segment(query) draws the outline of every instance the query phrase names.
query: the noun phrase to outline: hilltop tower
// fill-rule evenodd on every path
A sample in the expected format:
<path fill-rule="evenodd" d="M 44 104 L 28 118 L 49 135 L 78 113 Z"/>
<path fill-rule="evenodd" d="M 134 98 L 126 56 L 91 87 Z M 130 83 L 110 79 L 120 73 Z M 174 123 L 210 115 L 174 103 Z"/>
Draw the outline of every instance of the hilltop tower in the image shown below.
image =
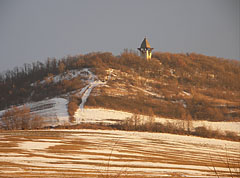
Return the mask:
<path fill-rule="evenodd" d="M 137 49 L 140 51 L 142 57 L 147 58 L 145 59 L 150 60 L 152 55 L 152 50 L 155 48 L 151 48 L 150 44 L 149 43 L 146 38 L 147 37 L 145 37 L 141 44 L 140 48 Z"/>

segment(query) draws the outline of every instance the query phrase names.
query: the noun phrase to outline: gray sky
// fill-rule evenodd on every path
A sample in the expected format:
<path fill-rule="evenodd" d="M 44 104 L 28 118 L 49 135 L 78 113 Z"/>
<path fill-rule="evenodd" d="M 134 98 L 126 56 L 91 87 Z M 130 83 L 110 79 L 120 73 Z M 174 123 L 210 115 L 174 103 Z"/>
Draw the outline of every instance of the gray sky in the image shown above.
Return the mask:
<path fill-rule="evenodd" d="M 232 59 L 240 59 L 240 0 L 0 0 L 0 72 L 10 69 L 16 66 L 21 66 L 25 63 L 30 63 L 38 60 L 43 61 L 50 57 L 60 58 L 68 55 L 85 54 L 90 52 L 105 51 L 111 52 L 116 55 L 120 54 L 124 48 L 135 49 L 139 46 L 146 35 L 151 45 L 157 51 L 177 53 L 195 52 L 207 55 L 227 58 Z"/>

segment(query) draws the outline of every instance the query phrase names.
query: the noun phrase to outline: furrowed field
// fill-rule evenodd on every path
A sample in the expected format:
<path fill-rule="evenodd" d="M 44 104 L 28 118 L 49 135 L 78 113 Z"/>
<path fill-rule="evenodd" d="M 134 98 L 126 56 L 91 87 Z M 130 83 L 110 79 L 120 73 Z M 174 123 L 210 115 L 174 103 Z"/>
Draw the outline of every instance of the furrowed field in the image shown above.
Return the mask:
<path fill-rule="evenodd" d="M 240 143 L 236 142 L 187 136 L 183 136 L 159 133 L 152 133 L 132 132 L 109 130 L 84 130 L 49 130 L 27 131 L 1 131 L 0 136 L 0 177 L 110 177 L 196 177 L 238 177 L 240 170 Z"/>

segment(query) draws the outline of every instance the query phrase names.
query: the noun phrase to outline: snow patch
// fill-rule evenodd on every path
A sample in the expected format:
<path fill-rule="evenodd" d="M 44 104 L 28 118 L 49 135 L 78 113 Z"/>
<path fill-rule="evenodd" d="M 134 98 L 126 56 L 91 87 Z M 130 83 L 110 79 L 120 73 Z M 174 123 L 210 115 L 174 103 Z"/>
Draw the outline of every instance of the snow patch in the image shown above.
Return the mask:
<path fill-rule="evenodd" d="M 191 96 L 191 94 L 185 91 L 182 91 L 182 92 L 184 95 Z"/>
<path fill-rule="evenodd" d="M 88 83 L 87 86 L 86 86 L 81 90 L 79 94 L 76 95 L 81 96 L 83 97 L 81 97 L 82 101 L 78 109 L 75 113 L 74 116 L 76 120 L 76 123 L 79 123 L 81 119 L 82 121 L 84 118 L 82 117 L 83 113 L 83 109 L 86 102 L 91 93 L 91 92 L 93 89 L 94 88 L 101 85 L 106 85 L 107 82 L 103 82 L 97 79 L 97 76 L 93 74 L 90 70 L 86 69 L 85 68 L 85 72 L 88 73 L 89 77 L 89 78 L 87 82 Z M 109 75 L 110 77 L 110 74 Z"/>
<path fill-rule="evenodd" d="M 130 113 L 121 111 L 105 109 L 101 108 L 87 108 L 83 110 L 79 109 L 75 114 L 75 117 L 78 118 L 79 118 L 79 122 L 84 122 L 99 123 L 97 122 L 106 123 L 115 123 L 116 121 L 120 121 L 125 119 L 128 117 L 130 117 L 134 114 Z"/>
<path fill-rule="evenodd" d="M 69 119 L 68 110 L 67 111 L 68 100 L 63 98 L 53 98 L 51 99 L 45 100 L 37 102 L 29 103 L 26 104 L 26 106 L 30 107 L 32 112 L 35 114 L 37 114 L 44 117 L 45 118 L 46 126 L 52 126 L 61 125 L 67 123 Z"/>
<path fill-rule="evenodd" d="M 79 70 L 75 69 L 76 70 L 70 70 L 61 74 L 53 76 L 50 76 L 43 80 L 39 82 L 39 84 L 43 85 L 44 84 L 48 83 L 49 82 L 57 83 L 64 80 L 70 80 L 79 76 L 85 77 L 89 77 L 87 76 L 88 74 L 88 69 Z M 36 86 L 38 85 L 38 82 L 37 82 L 30 84 L 30 86 Z"/>
<path fill-rule="evenodd" d="M 43 150 L 49 148 L 51 146 L 59 145 L 62 143 L 50 142 L 41 142 L 25 141 L 27 142 L 23 142 L 18 145 L 19 148 L 25 150 L 29 151 L 38 150 Z"/>

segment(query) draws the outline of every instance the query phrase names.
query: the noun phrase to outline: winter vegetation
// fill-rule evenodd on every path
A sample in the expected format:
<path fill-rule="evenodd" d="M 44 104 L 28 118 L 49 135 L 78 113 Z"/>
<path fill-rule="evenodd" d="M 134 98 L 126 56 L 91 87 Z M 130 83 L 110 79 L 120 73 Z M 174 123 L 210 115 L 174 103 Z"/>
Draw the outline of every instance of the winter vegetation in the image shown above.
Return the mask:
<path fill-rule="evenodd" d="M 38 115 L 33 114 L 30 112 L 30 108 L 24 106 L 20 108 L 18 107 L 13 107 L 3 113 L 1 121 L 3 126 L 2 127 L 8 130 L 24 130 L 33 129 L 42 128 L 43 124 L 43 118 Z"/>
<path fill-rule="evenodd" d="M 48 59 L 45 63 L 39 62 L 24 65 L 0 74 L 0 164 L 0 171 L 6 177 L 26 177 L 30 176 L 37 177 L 44 175 L 52 177 L 83 177 L 154 177 L 238 177 L 240 171 L 239 160 L 240 124 L 240 85 L 238 81 L 240 77 L 240 62 L 238 61 L 206 56 L 198 54 L 176 54 L 155 52 L 152 59 L 148 61 L 140 57 L 134 52 L 126 50 L 119 56 L 114 56 L 110 53 L 90 53 L 85 55 L 71 56 L 60 59 Z M 49 132 L 49 128 L 55 128 Z"/>
<path fill-rule="evenodd" d="M 114 56 L 110 53 L 92 53 L 84 55 L 74 56 L 70 56 L 59 60 L 53 59 L 49 59 L 44 63 L 38 62 L 30 64 L 26 64 L 22 67 L 17 67 L 0 75 L 0 99 L 1 97 L 0 109 L 6 109 L 13 105 L 23 104 L 30 101 L 40 101 L 47 98 L 51 98 L 64 95 L 71 99 L 70 110 L 70 116 L 76 109 L 73 103 L 78 104 L 82 102 L 76 97 L 82 98 L 78 95 L 74 96 L 77 92 L 81 95 L 80 90 L 87 86 L 92 93 L 86 102 L 86 106 L 99 107 L 130 112 L 138 114 L 153 115 L 170 118 L 181 118 L 185 116 L 190 116 L 194 120 L 225 121 L 239 121 L 240 111 L 240 85 L 238 81 L 240 76 L 240 62 L 233 60 L 229 60 L 197 54 L 177 54 L 154 52 L 152 60 L 146 61 L 132 52 L 125 51 L 119 56 Z M 93 73 L 96 78 L 90 78 Z M 94 87 L 100 85 L 100 87 Z"/>

